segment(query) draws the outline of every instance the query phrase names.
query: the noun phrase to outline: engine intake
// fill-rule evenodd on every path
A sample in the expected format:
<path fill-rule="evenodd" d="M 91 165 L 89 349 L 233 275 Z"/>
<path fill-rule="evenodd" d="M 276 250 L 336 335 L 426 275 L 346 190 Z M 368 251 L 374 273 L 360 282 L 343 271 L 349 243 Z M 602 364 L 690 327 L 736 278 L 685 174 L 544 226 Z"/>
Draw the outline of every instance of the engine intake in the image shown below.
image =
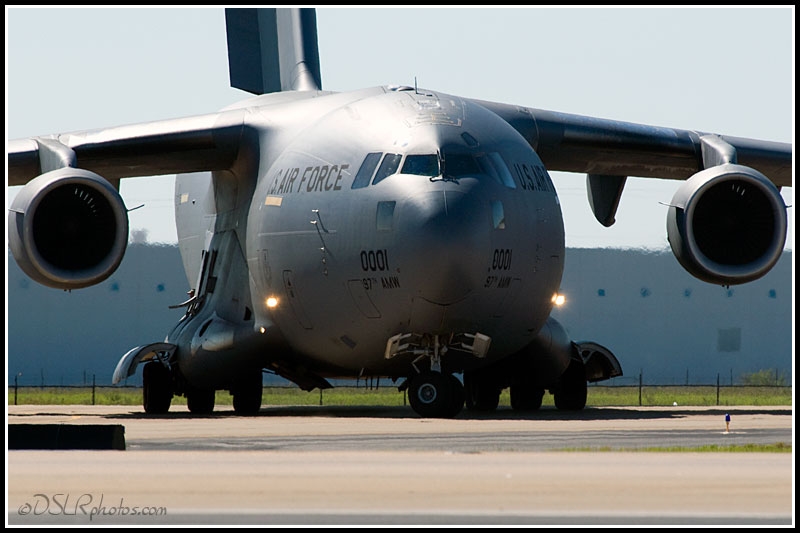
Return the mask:
<path fill-rule="evenodd" d="M 93 172 L 74 168 L 63 168 L 40 175 L 31 181 L 18 193 L 9 210 L 9 245 L 19 266 L 29 277 L 46 286 L 63 289 L 77 289 L 97 284 L 109 277 L 121 263 L 127 245 L 128 235 L 127 210 L 119 193 L 109 182 Z"/>
<path fill-rule="evenodd" d="M 742 284 L 759 278 L 768 273 L 781 256 L 785 242 L 787 230 L 786 206 L 776 186 L 761 173 L 749 167 L 732 164 L 724 164 L 701 171 L 685 182 L 673 196 L 667 220 L 668 238 L 674 254 L 682 266 L 695 277 L 707 282 L 724 285 Z"/>

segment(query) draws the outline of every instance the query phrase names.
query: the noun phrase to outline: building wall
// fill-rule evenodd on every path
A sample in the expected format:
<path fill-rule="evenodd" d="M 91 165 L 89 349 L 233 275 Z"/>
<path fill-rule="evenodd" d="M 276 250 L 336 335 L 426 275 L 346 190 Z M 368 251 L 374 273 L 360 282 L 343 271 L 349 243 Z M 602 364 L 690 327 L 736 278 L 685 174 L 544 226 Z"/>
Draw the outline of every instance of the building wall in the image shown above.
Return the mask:
<path fill-rule="evenodd" d="M 574 249 L 567 253 L 562 289 L 568 302 L 552 314 L 564 325 L 574 340 L 593 340 L 611 349 L 622 364 L 624 376 L 616 381 L 638 381 L 641 372 L 644 384 L 708 384 L 737 382 L 743 374 L 772 369 L 791 381 L 793 357 L 793 321 L 792 260 L 790 252 L 786 252 L 771 272 L 756 282 L 726 288 L 699 281 L 683 270 L 670 251 L 651 253 L 628 250 Z"/>
<path fill-rule="evenodd" d="M 153 246 L 130 243 L 118 271 L 104 282 L 92 287 L 73 291 L 63 291 L 44 287 L 29 279 L 19 268 L 10 253 L 8 259 L 8 278 L 7 347 L 9 383 L 13 383 L 15 374 L 22 372 L 18 379 L 20 384 L 68 385 L 90 383 L 94 374 L 97 384 L 110 384 L 115 367 L 120 358 L 133 347 L 163 340 L 171 328 L 183 316 L 183 310 L 168 308 L 187 299 L 188 286 L 177 246 Z"/>
<path fill-rule="evenodd" d="M 645 384 L 694 384 L 739 381 L 743 374 L 768 369 L 791 378 L 793 358 L 793 305 L 791 252 L 786 252 L 773 271 L 760 280 L 746 285 L 727 288 L 705 284 L 688 275 L 669 252 L 654 253 L 606 249 L 569 249 L 561 291 L 567 296 L 567 303 L 552 313 L 567 329 L 574 340 L 593 340 L 613 350 L 622 365 L 624 376 L 613 381 L 620 384 L 637 383 L 641 372 Z M 69 292 L 45 288 L 25 277 L 9 253 L 7 287 L 7 356 L 9 384 L 19 372 L 20 385 L 76 385 L 85 383 L 110 384 L 114 369 L 121 356 L 135 346 L 161 341 L 182 315 L 184 310 L 168 308 L 187 299 L 188 286 L 177 247 L 131 244 L 117 273 L 96 287 Z M 128 384 L 140 384 L 140 371 Z"/>

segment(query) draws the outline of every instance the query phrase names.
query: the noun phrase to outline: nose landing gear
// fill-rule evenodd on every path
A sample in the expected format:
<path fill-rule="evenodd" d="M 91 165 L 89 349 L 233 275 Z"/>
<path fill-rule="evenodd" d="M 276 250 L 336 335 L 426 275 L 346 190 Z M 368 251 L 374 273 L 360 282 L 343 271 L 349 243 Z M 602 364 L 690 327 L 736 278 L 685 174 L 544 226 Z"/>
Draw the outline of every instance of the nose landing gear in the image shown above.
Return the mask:
<path fill-rule="evenodd" d="M 465 400 L 465 392 L 463 384 L 456 376 L 442 371 L 441 358 L 448 350 L 448 345 L 441 343 L 439 335 L 427 336 L 419 336 L 408 334 L 394 337 L 387 344 L 387 358 L 403 353 L 414 353 L 419 355 L 412 365 L 416 372 L 407 381 L 409 401 L 413 410 L 422 417 L 441 418 L 453 418 L 462 410 Z M 483 357 L 488 349 L 490 338 L 480 334 L 470 335 L 451 336 L 449 345 L 454 349 L 467 351 L 478 357 Z M 430 359 L 429 370 L 421 371 L 417 370 L 416 363 L 425 357 Z"/>
<path fill-rule="evenodd" d="M 424 417 L 439 418 L 453 418 L 462 410 L 465 399 L 464 387 L 459 379 L 455 375 L 432 371 L 425 371 L 411 377 L 409 381 L 408 396 L 412 409 L 418 414 Z"/>

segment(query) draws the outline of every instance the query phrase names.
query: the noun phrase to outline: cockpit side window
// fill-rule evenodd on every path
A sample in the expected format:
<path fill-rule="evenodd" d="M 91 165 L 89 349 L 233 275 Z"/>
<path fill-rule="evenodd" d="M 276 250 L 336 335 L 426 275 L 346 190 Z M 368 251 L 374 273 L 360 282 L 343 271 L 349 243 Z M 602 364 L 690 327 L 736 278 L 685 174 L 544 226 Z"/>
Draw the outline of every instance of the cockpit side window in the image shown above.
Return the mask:
<path fill-rule="evenodd" d="M 491 177 L 495 181 L 500 184 L 502 184 L 502 180 L 497 170 L 490 160 L 486 154 L 481 154 L 475 157 L 483 173 Z"/>
<path fill-rule="evenodd" d="M 437 154 L 425 154 L 423 155 L 407 155 L 402 168 L 402 174 L 408 174 L 433 177 L 440 175 L 439 164 L 439 160 Z"/>
<path fill-rule="evenodd" d="M 508 167 L 501 155 L 497 152 L 489 152 L 487 156 L 495 168 L 502 184 L 512 189 L 516 189 L 516 184 Z"/>
<path fill-rule="evenodd" d="M 373 180 L 372 184 L 375 185 L 387 177 L 396 173 L 399 167 L 400 162 L 402 158 L 401 154 L 386 154 Z"/>
<path fill-rule="evenodd" d="M 352 189 L 362 188 L 368 186 L 376 167 L 381 158 L 382 153 L 378 152 L 374 152 L 367 155 L 357 173 L 351 186 Z"/>

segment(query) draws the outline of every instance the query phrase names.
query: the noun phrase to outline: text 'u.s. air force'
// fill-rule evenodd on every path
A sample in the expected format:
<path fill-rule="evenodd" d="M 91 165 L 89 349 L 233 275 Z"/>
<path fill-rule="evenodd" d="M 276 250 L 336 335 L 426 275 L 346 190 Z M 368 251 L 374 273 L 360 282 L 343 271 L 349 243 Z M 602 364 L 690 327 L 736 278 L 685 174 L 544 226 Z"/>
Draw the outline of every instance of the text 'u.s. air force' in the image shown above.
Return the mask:
<path fill-rule="evenodd" d="M 326 192 L 340 190 L 343 177 L 347 175 L 348 163 L 336 165 L 320 165 L 303 167 L 291 167 L 277 170 L 269 190 L 268 194 L 275 195 L 305 192 Z"/>

